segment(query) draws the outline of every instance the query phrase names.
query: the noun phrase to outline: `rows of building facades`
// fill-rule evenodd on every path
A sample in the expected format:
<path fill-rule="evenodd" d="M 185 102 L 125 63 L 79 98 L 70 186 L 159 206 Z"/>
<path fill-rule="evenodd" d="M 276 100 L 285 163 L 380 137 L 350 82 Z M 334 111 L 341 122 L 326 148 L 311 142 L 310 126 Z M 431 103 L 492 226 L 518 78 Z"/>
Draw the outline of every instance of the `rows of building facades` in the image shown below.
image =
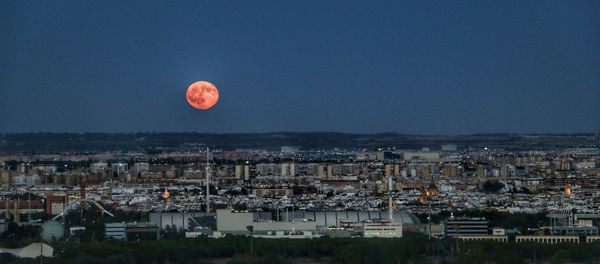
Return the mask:
<path fill-rule="evenodd" d="M 394 206 L 410 208 L 418 212 L 425 209 L 422 205 L 426 202 L 435 210 L 490 209 L 514 211 L 560 210 L 568 206 L 584 210 L 597 210 L 600 178 L 600 155 L 597 148 L 586 148 L 529 152 L 512 152 L 489 149 L 461 149 L 451 145 L 439 149 L 403 150 L 388 149 L 366 150 L 343 149 L 319 150 L 303 150 L 292 147 L 283 147 L 279 150 L 238 150 L 230 149 L 214 150 L 209 153 L 210 182 L 219 191 L 212 199 L 215 204 L 226 203 L 243 204 L 246 208 L 279 206 L 283 204 L 312 209 L 364 209 L 385 207 L 389 176 L 393 182 Z M 136 208 L 136 201 L 148 194 L 148 199 L 140 199 L 151 206 L 160 206 L 160 199 L 151 195 L 158 191 L 171 190 L 173 206 L 181 206 L 204 199 L 201 195 L 176 196 L 180 188 L 189 190 L 206 185 L 207 154 L 204 149 L 192 152 L 170 152 L 158 154 L 134 153 L 71 153 L 35 155 L 13 154 L 1 155 L 0 185 L 5 191 L 35 190 L 56 193 L 74 191 L 85 186 L 89 195 L 95 195 Z M 482 187 L 486 181 L 501 182 L 504 187 L 496 193 L 484 192 Z M 125 195 L 135 189 L 139 196 Z M 248 196 L 261 198 L 248 200 Z M 247 195 L 231 195 L 240 192 Z"/>

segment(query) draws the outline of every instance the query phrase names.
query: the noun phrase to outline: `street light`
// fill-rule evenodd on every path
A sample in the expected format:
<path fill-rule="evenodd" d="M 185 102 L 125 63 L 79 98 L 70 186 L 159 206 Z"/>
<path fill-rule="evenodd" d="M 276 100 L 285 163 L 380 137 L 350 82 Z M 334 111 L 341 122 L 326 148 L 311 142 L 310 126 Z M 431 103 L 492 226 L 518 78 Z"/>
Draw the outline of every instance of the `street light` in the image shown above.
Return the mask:
<path fill-rule="evenodd" d="M 43 262 L 43 227 L 40 227 L 40 264 L 44 263 Z"/>
<path fill-rule="evenodd" d="M 430 199 L 434 196 L 434 193 L 432 193 L 428 190 L 425 190 L 425 192 L 421 194 L 420 200 L 421 204 L 425 205 L 426 204 L 428 208 L 427 211 L 428 215 L 427 217 L 429 229 L 428 227 L 428 235 L 430 241 L 432 237 L 432 233 L 431 230 L 432 226 L 431 219 L 432 221 L 431 212 L 431 203 Z"/>
<path fill-rule="evenodd" d="M 431 219 L 432 221 L 431 216 L 431 204 L 429 199 L 427 200 L 428 208 L 428 217 L 427 217 L 429 224 L 428 222 L 429 226 L 429 240 L 431 240 L 432 236 L 432 229 L 431 231 L 432 226 Z"/>
<path fill-rule="evenodd" d="M 253 254 L 253 231 L 254 227 L 251 225 L 249 226 L 246 227 L 246 228 L 250 233 L 250 252 L 252 256 Z"/>

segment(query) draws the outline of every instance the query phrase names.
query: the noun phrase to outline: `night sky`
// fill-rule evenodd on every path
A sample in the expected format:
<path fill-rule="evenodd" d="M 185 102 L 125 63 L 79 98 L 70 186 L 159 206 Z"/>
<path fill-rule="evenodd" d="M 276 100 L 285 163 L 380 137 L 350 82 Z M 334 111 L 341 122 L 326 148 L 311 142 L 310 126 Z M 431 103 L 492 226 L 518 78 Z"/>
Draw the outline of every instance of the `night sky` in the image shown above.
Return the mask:
<path fill-rule="evenodd" d="M 146 1 L 38 1 L 0 1 L 0 132 L 127 132 L 150 131 L 244 132 L 300 131 L 383 132 L 431 134 L 591 132 L 600 129 L 600 1 L 347 1 Z M 207 111 L 195 110 L 186 103 L 185 92 L 189 84 L 199 80 L 211 81 L 219 88 L 221 99 L 215 107 Z"/>

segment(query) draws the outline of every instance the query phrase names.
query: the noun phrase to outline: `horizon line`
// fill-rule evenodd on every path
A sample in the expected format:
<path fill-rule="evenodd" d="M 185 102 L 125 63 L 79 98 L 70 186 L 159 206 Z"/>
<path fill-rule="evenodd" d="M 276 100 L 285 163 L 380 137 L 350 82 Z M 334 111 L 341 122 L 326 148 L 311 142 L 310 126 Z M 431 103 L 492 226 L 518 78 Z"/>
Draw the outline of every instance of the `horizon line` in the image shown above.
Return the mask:
<path fill-rule="evenodd" d="M 480 132 L 468 133 L 446 134 L 407 133 L 390 131 L 374 132 L 352 132 L 330 131 L 281 131 L 259 132 L 210 132 L 188 131 L 152 131 L 118 132 L 89 131 L 79 132 L 68 131 L 60 132 L 41 131 L 31 132 L 0 132 L 3 136 L 8 135 L 42 134 L 51 134 L 55 135 L 62 134 L 100 134 L 117 135 L 150 134 L 195 134 L 218 135 L 244 135 L 261 134 L 265 135 L 270 134 L 334 134 L 357 135 L 381 135 L 390 134 L 406 136 L 421 136 L 444 137 L 476 136 L 491 135 L 591 135 L 600 133 L 600 129 L 593 131 L 565 132 Z"/>

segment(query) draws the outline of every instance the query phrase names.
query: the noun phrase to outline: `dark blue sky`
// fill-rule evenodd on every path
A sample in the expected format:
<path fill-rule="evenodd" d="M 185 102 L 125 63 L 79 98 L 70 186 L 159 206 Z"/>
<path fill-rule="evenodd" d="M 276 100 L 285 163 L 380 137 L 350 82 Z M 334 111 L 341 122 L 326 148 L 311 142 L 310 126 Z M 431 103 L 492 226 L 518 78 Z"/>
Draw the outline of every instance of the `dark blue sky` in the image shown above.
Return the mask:
<path fill-rule="evenodd" d="M 420 133 L 425 134 L 457 134 L 499 132 L 580 132 L 600 129 L 600 1 L 290 1 L 24 1 L 0 1 L 0 132 L 84 132 L 181 131 L 224 132 L 315 131 Z M 208 111 L 197 111 L 187 105 L 184 97 L 187 86 L 196 80 L 209 80 L 218 86 L 222 97 L 216 107 Z"/>

